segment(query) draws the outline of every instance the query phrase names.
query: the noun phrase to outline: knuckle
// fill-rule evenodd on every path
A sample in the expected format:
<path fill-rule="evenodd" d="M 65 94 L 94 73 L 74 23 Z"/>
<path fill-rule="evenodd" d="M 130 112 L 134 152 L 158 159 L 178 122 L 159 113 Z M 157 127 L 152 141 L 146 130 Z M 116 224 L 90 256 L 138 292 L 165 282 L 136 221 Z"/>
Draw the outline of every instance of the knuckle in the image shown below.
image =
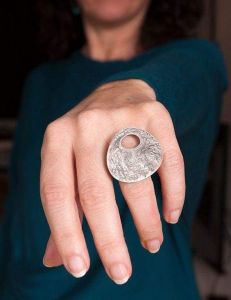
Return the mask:
<path fill-rule="evenodd" d="M 170 114 L 169 112 L 165 106 L 160 102 L 159 101 L 155 101 L 154 104 L 155 108 L 154 108 L 156 113 L 157 113 L 165 117 L 166 118 L 172 119 L 171 118 Z"/>
<path fill-rule="evenodd" d="M 162 226 L 161 219 L 159 213 L 157 213 L 150 219 L 148 225 L 147 223 L 140 227 L 139 231 L 139 235 L 143 238 L 141 239 L 149 239 L 153 237 L 160 236 L 162 235 Z"/>
<path fill-rule="evenodd" d="M 46 145 L 43 141 L 40 154 L 41 158 L 41 160 L 42 162 L 46 154 Z"/>
<path fill-rule="evenodd" d="M 81 141 L 83 148 L 90 148 L 87 150 L 91 150 L 94 146 L 95 148 L 95 143 L 97 142 L 99 134 L 104 134 L 104 132 L 102 132 L 102 125 L 106 131 L 107 126 L 103 124 L 105 124 L 107 119 L 107 115 L 105 113 L 102 109 L 94 108 L 93 109 L 89 109 L 79 112 L 76 119 L 75 123 L 78 135 L 78 141 Z"/>
<path fill-rule="evenodd" d="M 155 228 L 161 227 L 162 223 L 161 225 L 161 220 L 159 212 L 158 214 L 157 214 L 154 216 L 152 221 L 153 227 L 157 227 Z"/>
<path fill-rule="evenodd" d="M 167 140 L 171 139 L 172 131 L 172 129 L 169 122 L 165 120 L 167 119 L 162 115 L 155 121 L 156 123 L 156 130 L 158 130 L 159 134 L 162 138 L 164 141 L 165 139 Z"/>
<path fill-rule="evenodd" d="M 85 209 L 89 211 L 100 211 L 104 208 L 106 203 L 105 198 L 105 194 L 103 188 L 100 188 L 102 187 L 96 185 L 95 182 L 93 184 L 92 182 L 88 180 L 87 182 L 82 183 L 80 189 L 79 187 L 80 200 L 83 207 Z"/>
<path fill-rule="evenodd" d="M 173 201 L 176 207 L 182 206 L 182 202 L 184 202 L 185 192 L 182 188 L 179 188 L 174 194 L 172 201 Z"/>
<path fill-rule="evenodd" d="M 166 141 L 171 140 L 173 140 L 174 142 L 175 136 L 175 132 L 172 120 L 169 114 L 165 108 L 165 112 L 161 111 L 158 107 L 157 109 L 154 109 L 154 113 L 152 114 L 151 121 L 154 127 L 161 139 Z M 167 113 L 165 113 L 166 110 Z"/>
<path fill-rule="evenodd" d="M 56 204 L 59 203 L 63 203 L 67 196 L 67 189 L 59 185 L 53 184 L 45 184 L 41 186 L 41 195 L 42 201 L 45 207 L 48 208 L 55 202 Z"/>
<path fill-rule="evenodd" d="M 129 198 L 132 199 L 140 201 L 144 196 L 144 194 L 146 194 L 144 191 L 144 189 L 142 189 L 139 187 L 137 188 L 132 191 L 130 190 L 129 194 Z"/>
<path fill-rule="evenodd" d="M 133 204 L 135 200 L 139 201 L 143 198 L 147 196 L 147 197 L 151 197 L 153 193 L 153 191 L 150 186 L 149 184 L 145 184 L 144 186 L 143 181 L 141 184 L 137 183 L 133 185 L 133 184 L 126 185 L 124 188 L 126 195 L 128 199 L 129 200 L 133 201 Z"/>
<path fill-rule="evenodd" d="M 148 115 L 153 114 L 155 107 L 155 102 L 152 98 L 151 100 L 147 99 L 149 100 L 142 102 L 141 111 L 146 115 Z"/>
<path fill-rule="evenodd" d="M 47 151 L 52 150 L 56 150 L 61 149 L 64 144 L 69 146 L 71 142 L 72 144 L 72 137 L 74 133 L 73 121 L 71 117 L 65 115 L 65 116 L 62 117 L 50 123 L 47 127 L 44 134 L 44 137 L 41 149 L 41 159 L 45 156 Z"/>
<path fill-rule="evenodd" d="M 138 193 L 140 197 L 141 194 L 142 196 L 143 190 L 143 188 L 139 185 L 139 181 L 137 184 L 125 184 L 124 187 L 125 192 L 129 194 L 129 196 L 134 197 L 132 196 L 137 196 Z"/>
<path fill-rule="evenodd" d="M 47 127 L 44 134 L 43 142 L 41 150 L 41 156 L 43 157 L 45 154 L 48 147 L 49 146 L 53 143 L 53 141 L 57 134 L 56 125 L 56 121 L 50 123 Z"/>
<path fill-rule="evenodd" d="M 169 169 L 170 171 L 179 172 L 183 170 L 184 164 L 183 156 L 181 152 L 176 150 L 172 150 L 174 151 L 166 151 L 165 155 L 165 159 L 164 161 L 165 167 Z"/>
<path fill-rule="evenodd" d="M 83 110 L 80 112 L 78 114 L 76 122 L 78 127 L 85 130 L 89 128 L 93 129 L 92 128 L 92 126 L 96 126 L 102 124 L 102 122 L 105 116 L 105 114 L 103 110 L 96 108 L 90 108 L 92 109 L 87 109 Z"/>
<path fill-rule="evenodd" d="M 45 134 L 45 135 L 47 138 L 54 137 L 58 134 L 56 133 L 59 132 L 60 128 L 62 125 L 62 121 L 59 119 L 58 119 L 54 121 L 49 124 L 46 129 Z"/>
<path fill-rule="evenodd" d="M 170 204 L 169 204 L 172 208 L 172 206 L 181 207 L 184 201 L 185 195 L 185 185 L 179 184 L 181 185 L 179 185 L 175 188 L 174 193 L 172 193 L 168 195 L 169 201 Z"/>
<path fill-rule="evenodd" d="M 162 238 L 163 235 L 162 230 L 160 227 L 154 227 L 154 226 L 151 228 L 143 228 L 141 229 L 139 234 L 142 240 L 149 240 L 153 239 L 157 237 Z"/>
<path fill-rule="evenodd" d="M 72 131 L 72 126 L 71 119 L 66 117 L 62 117 L 50 123 L 47 127 L 45 131 L 44 136 L 41 154 L 43 154 L 47 148 L 47 147 L 54 146 L 62 144 L 65 139 L 66 141 Z M 68 135 L 66 134 L 68 131 Z"/>
<path fill-rule="evenodd" d="M 63 230 L 59 232 L 59 233 L 56 237 L 57 242 L 62 243 L 65 241 L 65 244 L 70 245 L 73 245 L 73 243 L 75 240 L 75 235 L 74 231 L 67 230 Z M 65 251 L 70 251 L 70 249 L 65 249 L 67 250 Z M 69 248 L 71 246 L 67 247 Z M 62 229 L 64 229 L 63 227 Z"/>
<path fill-rule="evenodd" d="M 118 251 L 121 251 L 123 244 L 123 242 L 122 241 L 117 239 L 112 239 L 111 237 L 106 239 L 107 238 L 102 239 L 102 238 L 98 241 L 97 246 L 98 250 L 101 252 L 109 251 L 110 252 L 115 251 L 115 249 L 118 249 Z"/>

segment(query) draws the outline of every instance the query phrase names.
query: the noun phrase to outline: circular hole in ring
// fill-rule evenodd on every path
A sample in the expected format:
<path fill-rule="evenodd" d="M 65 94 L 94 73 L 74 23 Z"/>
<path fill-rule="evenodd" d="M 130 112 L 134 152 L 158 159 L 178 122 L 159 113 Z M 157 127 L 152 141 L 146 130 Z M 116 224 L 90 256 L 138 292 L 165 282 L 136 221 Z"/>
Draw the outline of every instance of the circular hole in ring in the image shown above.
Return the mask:
<path fill-rule="evenodd" d="M 133 134 L 129 134 L 122 138 L 121 142 L 121 146 L 126 149 L 130 149 L 135 148 L 140 144 L 140 139 L 137 135 Z"/>

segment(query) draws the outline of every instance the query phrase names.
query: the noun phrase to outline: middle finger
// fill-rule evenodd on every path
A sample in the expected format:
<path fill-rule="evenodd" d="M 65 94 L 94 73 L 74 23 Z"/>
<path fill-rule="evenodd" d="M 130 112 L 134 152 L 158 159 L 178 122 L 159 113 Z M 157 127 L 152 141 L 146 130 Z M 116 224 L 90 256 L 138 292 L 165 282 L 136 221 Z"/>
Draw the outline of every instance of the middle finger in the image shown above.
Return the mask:
<path fill-rule="evenodd" d="M 96 247 L 108 275 L 118 284 L 126 283 L 131 274 L 131 263 L 127 247 L 125 241 L 118 209 L 115 198 L 112 180 L 106 168 L 105 164 L 106 150 L 104 145 L 98 141 L 97 142 L 92 140 L 92 142 L 86 146 L 82 143 L 77 144 L 75 148 L 77 164 L 78 190 L 81 204 L 88 223 L 91 230 Z M 85 154 L 89 152 L 89 156 Z"/>

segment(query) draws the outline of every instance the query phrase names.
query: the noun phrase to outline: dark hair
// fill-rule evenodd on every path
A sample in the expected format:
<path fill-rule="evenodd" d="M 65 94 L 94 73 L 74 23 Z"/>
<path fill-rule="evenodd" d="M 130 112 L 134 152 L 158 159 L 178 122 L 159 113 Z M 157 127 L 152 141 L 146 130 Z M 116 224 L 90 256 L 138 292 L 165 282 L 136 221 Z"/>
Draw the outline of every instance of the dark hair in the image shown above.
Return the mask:
<path fill-rule="evenodd" d="M 140 43 L 144 49 L 145 49 L 168 42 L 172 40 L 192 37 L 195 35 L 198 22 L 202 16 L 203 8 L 202 0 L 184 1 L 186 0 L 151 0 L 151 2 L 143 25 Z M 53 59 L 63 58 L 75 49 L 81 47 L 84 43 L 84 35 L 80 16 L 73 13 L 73 0 L 37 0 L 37 10 L 39 21 L 39 28 L 38 32 L 40 45 L 48 58 Z"/>

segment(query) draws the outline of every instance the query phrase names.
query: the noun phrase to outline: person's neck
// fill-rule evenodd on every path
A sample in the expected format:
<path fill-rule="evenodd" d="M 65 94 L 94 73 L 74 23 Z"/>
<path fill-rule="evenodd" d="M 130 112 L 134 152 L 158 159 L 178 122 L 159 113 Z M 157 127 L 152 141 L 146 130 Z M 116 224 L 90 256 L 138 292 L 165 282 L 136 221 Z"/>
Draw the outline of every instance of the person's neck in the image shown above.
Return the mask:
<path fill-rule="evenodd" d="M 138 54 L 141 50 L 139 46 L 140 28 L 143 21 L 139 19 L 131 20 L 125 24 L 113 26 L 97 26 L 86 20 L 85 19 L 84 24 L 86 39 L 86 43 L 82 49 L 82 53 L 94 60 L 104 61 L 117 60 L 127 60 L 132 58 Z"/>

